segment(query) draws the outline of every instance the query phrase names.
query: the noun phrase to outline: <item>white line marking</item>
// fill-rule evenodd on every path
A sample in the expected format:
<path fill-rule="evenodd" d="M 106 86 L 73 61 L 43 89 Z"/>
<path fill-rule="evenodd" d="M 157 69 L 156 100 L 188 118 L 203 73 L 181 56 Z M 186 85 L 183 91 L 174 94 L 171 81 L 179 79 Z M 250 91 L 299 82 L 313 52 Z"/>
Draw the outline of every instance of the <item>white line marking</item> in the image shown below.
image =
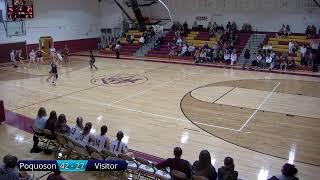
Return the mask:
<path fill-rule="evenodd" d="M 279 85 L 280 85 L 280 81 L 274 88 L 266 97 L 263 101 L 259 106 L 247 120 L 241 127 L 239 130 L 240 131 L 244 130 L 243 129 L 250 121 L 261 108 L 265 103 L 271 96 Z"/>

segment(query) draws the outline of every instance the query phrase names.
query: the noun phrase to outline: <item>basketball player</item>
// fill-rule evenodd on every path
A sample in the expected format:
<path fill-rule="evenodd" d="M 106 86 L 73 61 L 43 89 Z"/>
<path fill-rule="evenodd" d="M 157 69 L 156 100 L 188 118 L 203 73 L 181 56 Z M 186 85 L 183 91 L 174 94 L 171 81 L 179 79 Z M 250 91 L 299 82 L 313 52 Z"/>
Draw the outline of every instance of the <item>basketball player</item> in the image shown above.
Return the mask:
<path fill-rule="evenodd" d="M 59 63 L 62 63 L 63 58 L 62 57 L 61 51 L 59 50 L 56 54 L 57 58 Z"/>
<path fill-rule="evenodd" d="M 94 148 L 100 152 L 105 149 L 108 150 L 110 145 L 110 141 L 108 137 L 107 138 L 106 134 L 108 130 L 107 126 L 106 125 L 102 125 L 104 126 L 101 126 L 101 133 L 100 135 L 96 135 L 95 141 L 94 144 Z"/>
<path fill-rule="evenodd" d="M 31 62 L 35 65 L 37 65 L 35 60 L 36 58 L 36 54 L 33 49 L 32 50 L 29 54 L 29 60 L 28 67 L 29 67 Z"/>
<path fill-rule="evenodd" d="M 13 63 L 14 63 L 14 67 L 17 68 L 18 67 L 17 64 L 15 56 L 15 50 L 12 50 L 10 54 L 10 58 Z"/>
<path fill-rule="evenodd" d="M 119 59 L 120 59 L 120 47 L 121 47 L 119 42 L 118 42 L 115 47 L 116 53 L 116 58 Z"/>
<path fill-rule="evenodd" d="M 50 54 L 51 62 L 53 62 L 56 55 L 56 49 L 53 47 L 51 47 L 49 51 L 50 51 Z"/>
<path fill-rule="evenodd" d="M 65 63 L 68 63 L 68 60 L 69 50 L 66 44 L 65 47 L 63 50 L 63 56 Z"/>
<path fill-rule="evenodd" d="M 56 85 L 56 81 L 58 77 L 57 66 L 56 62 L 54 61 L 53 60 L 50 64 L 50 69 L 49 71 L 50 75 L 47 79 L 48 82 L 52 77 L 52 84 L 55 85 Z"/>
<path fill-rule="evenodd" d="M 16 61 L 23 65 L 24 64 L 23 60 L 24 58 L 22 56 L 22 50 L 17 50 L 16 53 Z"/>
<path fill-rule="evenodd" d="M 37 65 L 38 64 L 40 64 L 40 62 L 43 63 L 43 53 L 48 54 L 46 53 L 39 48 L 40 49 L 35 52 L 36 54 Z"/>
<path fill-rule="evenodd" d="M 90 62 L 89 60 L 90 66 L 90 70 L 92 70 L 92 67 L 95 67 L 96 71 L 98 69 L 95 65 L 94 62 L 95 64 L 95 58 L 93 54 L 92 50 L 90 50 Z"/>

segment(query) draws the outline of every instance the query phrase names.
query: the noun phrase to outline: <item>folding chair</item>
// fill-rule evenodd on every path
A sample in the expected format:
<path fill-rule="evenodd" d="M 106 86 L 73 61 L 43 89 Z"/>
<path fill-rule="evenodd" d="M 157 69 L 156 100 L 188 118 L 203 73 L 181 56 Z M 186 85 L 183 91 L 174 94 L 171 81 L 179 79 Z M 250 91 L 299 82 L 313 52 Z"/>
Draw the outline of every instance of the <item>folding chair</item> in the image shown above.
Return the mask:
<path fill-rule="evenodd" d="M 138 180 L 143 176 L 150 179 L 155 179 L 155 174 L 156 170 L 152 164 L 148 161 L 144 159 L 138 158 L 134 159 L 139 163 L 139 167 L 138 167 L 139 169 Z"/>
<path fill-rule="evenodd" d="M 128 165 L 127 168 L 127 172 L 129 175 L 129 177 L 132 177 L 133 175 L 137 175 L 139 174 L 138 170 L 139 170 L 138 166 L 139 168 L 139 163 L 135 161 L 135 159 L 125 154 L 119 154 L 118 156 L 121 160 L 125 160 L 126 161 Z M 123 174 L 122 172 L 121 179 Z"/>
<path fill-rule="evenodd" d="M 61 150 L 64 149 L 68 152 L 66 153 L 69 154 L 70 148 L 68 146 L 68 140 L 65 135 L 62 134 L 58 132 L 55 132 L 55 133 L 57 137 L 57 141 L 59 146 L 58 147 L 56 152 L 56 156 L 59 158 L 58 156 Z"/>
<path fill-rule="evenodd" d="M 163 180 L 171 180 L 171 175 L 170 175 L 168 170 L 164 168 L 162 169 L 156 169 L 156 174 L 155 172 L 156 179 Z"/>
<path fill-rule="evenodd" d="M 192 180 L 209 180 L 209 179 L 203 176 L 192 176 Z"/>
<path fill-rule="evenodd" d="M 187 180 L 188 179 L 185 173 L 175 170 L 174 170 L 170 171 L 170 172 L 172 179 Z"/>
<path fill-rule="evenodd" d="M 80 142 L 73 141 L 74 147 L 74 149 L 76 153 L 78 156 L 77 158 L 81 157 L 83 159 L 90 159 L 90 156 L 88 152 L 87 151 L 86 147 L 79 143 Z"/>
<path fill-rule="evenodd" d="M 49 130 L 48 129 L 44 129 L 43 131 L 44 135 L 44 137 L 48 140 L 44 149 L 47 150 L 45 149 L 49 149 L 50 145 L 53 145 L 54 147 L 58 147 L 57 142 L 56 135 Z M 51 148 L 50 150 L 52 150 Z"/>

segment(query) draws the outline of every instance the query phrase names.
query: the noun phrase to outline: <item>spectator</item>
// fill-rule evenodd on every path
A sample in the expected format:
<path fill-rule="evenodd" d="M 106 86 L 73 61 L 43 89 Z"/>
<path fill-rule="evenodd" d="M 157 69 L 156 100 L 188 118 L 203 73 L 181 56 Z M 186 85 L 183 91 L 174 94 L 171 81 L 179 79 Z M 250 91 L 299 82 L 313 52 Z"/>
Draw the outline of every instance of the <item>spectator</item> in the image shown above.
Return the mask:
<path fill-rule="evenodd" d="M 186 33 L 188 30 L 188 25 L 186 21 L 185 21 L 183 25 L 183 28 Z"/>
<path fill-rule="evenodd" d="M 84 129 L 83 130 L 77 138 L 76 136 L 76 141 L 77 141 L 84 146 L 87 146 L 89 142 L 93 141 L 94 137 L 90 133 L 92 127 L 92 123 L 91 122 L 87 122 L 85 125 Z"/>
<path fill-rule="evenodd" d="M 57 123 L 57 116 L 56 111 L 51 111 L 48 119 L 46 122 L 46 125 L 45 123 L 44 129 L 48 129 L 49 130 L 53 133 L 55 131 Z"/>
<path fill-rule="evenodd" d="M 195 51 L 195 47 L 192 43 L 188 48 L 188 52 L 190 53 L 190 56 L 193 56 Z"/>
<path fill-rule="evenodd" d="M 293 53 L 294 43 L 295 42 L 290 41 L 288 45 L 288 47 L 289 53 Z"/>
<path fill-rule="evenodd" d="M 207 26 L 207 31 L 211 31 L 210 30 L 212 27 L 212 23 L 210 21 Z"/>
<path fill-rule="evenodd" d="M 192 27 L 192 30 L 198 30 L 198 25 L 196 21 L 194 21 L 194 23 Z"/>
<path fill-rule="evenodd" d="M 197 49 L 194 54 L 194 63 L 198 63 L 200 60 L 200 51 Z"/>
<path fill-rule="evenodd" d="M 306 55 L 307 49 L 305 45 L 303 44 L 300 48 L 301 61 L 301 65 L 303 65 L 303 66 L 307 64 L 306 61 Z"/>
<path fill-rule="evenodd" d="M 224 59 L 224 51 L 221 49 L 219 52 L 219 57 L 218 55 L 219 63 L 223 63 L 222 62 Z"/>
<path fill-rule="evenodd" d="M 182 42 L 183 43 L 181 36 L 180 38 L 180 35 L 176 41 L 176 45 L 178 46 L 182 46 Z"/>
<path fill-rule="evenodd" d="M 290 36 L 291 34 L 291 30 L 289 25 L 286 25 L 285 34 L 286 36 Z"/>
<path fill-rule="evenodd" d="M 73 140 L 74 139 L 80 135 L 83 130 L 83 118 L 79 116 L 79 118 L 78 116 L 76 120 L 76 124 L 75 126 L 71 128 L 70 132 L 70 136 Z"/>
<path fill-rule="evenodd" d="M 286 26 L 283 24 L 281 28 L 278 33 L 278 36 L 283 37 L 286 33 Z"/>
<path fill-rule="evenodd" d="M 234 170 L 234 162 L 232 158 L 230 157 L 226 157 L 224 160 L 224 166 L 222 166 L 222 167 L 218 169 L 218 179 L 221 180 L 237 180 L 238 176 L 238 172 Z"/>
<path fill-rule="evenodd" d="M 55 131 L 68 136 L 70 133 L 70 128 L 67 124 L 66 118 L 64 114 L 60 114 L 58 118 L 56 129 L 57 130 Z"/>
<path fill-rule="evenodd" d="M 47 117 L 45 116 L 47 116 L 45 108 L 41 107 L 38 111 L 37 116 L 34 122 L 33 127 L 39 130 L 43 130 L 47 121 Z M 39 138 L 34 135 L 33 137 L 33 141 L 34 143 L 32 149 L 31 148 L 30 153 L 38 153 L 42 151 L 42 149 L 38 147 L 39 139 Z M 43 135 L 38 133 L 37 135 Z"/>
<path fill-rule="evenodd" d="M 133 43 L 135 38 L 134 34 L 131 34 L 130 37 L 130 43 Z"/>
<path fill-rule="evenodd" d="M 271 68 L 272 57 L 269 55 L 271 54 L 267 54 L 266 58 L 265 62 L 266 60 L 266 68 L 269 68 L 271 70 L 270 66 Z"/>
<path fill-rule="evenodd" d="M 142 34 L 139 40 L 140 47 L 142 47 L 144 45 L 145 41 L 145 38 Z"/>
<path fill-rule="evenodd" d="M 159 51 L 160 47 L 160 40 L 156 40 L 154 45 L 154 49 L 155 51 Z"/>
<path fill-rule="evenodd" d="M 298 171 L 295 166 L 288 163 L 284 164 L 281 170 L 282 175 L 274 176 L 268 180 L 298 180 L 300 179 L 296 177 L 296 175 L 298 172 Z"/>
<path fill-rule="evenodd" d="M 241 69 L 245 69 L 246 65 L 246 64 L 250 59 L 251 56 L 250 51 L 249 49 L 246 49 L 244 55 L 245 61 L 243 65 L 243 68 Z"/>
<path fill-rule="evenodd" d="M 199 160 L 198 160 L 193 163 L 192 170 L 192 174 L 195 176 L 200 176 L 208 178 L 210 180 L 216 180 L 217 176 L 217 173 L 214 167 L 211 163 L 211 158 L 210 153 L 206 150 L 202 150 L 199 155 Z"/>
<path fill-rule="evenodd" d="M 169 58 L 174 58 L 172 57 L 176 55 L 176 45 L 174 44 L 173 43 L 170 47 Z"/>
<path fill-rule="evenodd" d="M 291 56 L 289 58 L 288 65 L 288 69 L 294 70 L 296 65 L 295 62 L 294 58 Z"/>
<path fill-rule="evenodd" d="M 4 166 L 3 164 L 0 168 L 0 179 L 3 180 L 18 180 L 22 177 L 21 176 L 17 167 L 17 161 L 18 161 L 17 157 L 11 155 L 8 155 L 4 156 L 3 160 Z"/>
<path fill-rule="evenodd" d="M 209 49 L 209 46 L 207 42 L 206 41 L 203 47 L 203 49 Z"/>
<path fill-rule="evenodd" d="M 108 132 L 108 127 L 106 125 L 102 125 L 104 126 L 101 126 L 101 131 L 100 135 L 96 135 L 94 144 L 94 148 L 101 152 L 101 151 L 105 149 L 108 150 L 109 150 L 110 144 L 110 139 L 106 136 L 107 130 Z"/>
<path fill-rule="evenodd" d="M 231 65 L 234 65 L 235 64 L 237 60 L 237 56 L 236 51 L 233 51 L 230 58 L 231 61 Z"/>
<path fill-rule="evenodd" d="M 191 170 L 190 163 L 187 161 L 183 159 L 181 159 L 182 153 L 182 149 L 179 147 L 175 147 L 173 152 L 175 157 L 173 158 L 169 158 L 157 164 L 156 165 L 156 166 L 158 169 L 170 167 L 170 171 L 175 170 L 185 173 L 188 178 L 191 178 Z"/>
<path fill-rule="evenodd" d="M 47 180 L 67 180 L 60 174 L 62 173 L 58 170 L 56 171 L 54 171 L 52 175 L 51 173 L 47 178 Z"/>
<path fill-rule="evenodd" d="M 224 55 L 224 62 L 227 64 L 229 64 L 231 59 L 230 60 L 231 56 L 231 55 L 229 51 L 225 50 Z"/>
<path fill-rule="evenodd" d="M 233 21 L 231 25 L 231 31 L 233 32 L 237 32 L 237 26 L 235 22 Z"/>
<path fill-rule="evenodd" d="M 188 52 L 188 48 L 186 44 L 184 44 L 180 53 L 178 56 L 187 56 Z"/>
<path fill-rule="evenodd" d="M 205 49 L 201 49 L 200 52 L 200 58 L 199 56 L 200 62 L 205 62 L 206 60 L 206 53 Z"/>

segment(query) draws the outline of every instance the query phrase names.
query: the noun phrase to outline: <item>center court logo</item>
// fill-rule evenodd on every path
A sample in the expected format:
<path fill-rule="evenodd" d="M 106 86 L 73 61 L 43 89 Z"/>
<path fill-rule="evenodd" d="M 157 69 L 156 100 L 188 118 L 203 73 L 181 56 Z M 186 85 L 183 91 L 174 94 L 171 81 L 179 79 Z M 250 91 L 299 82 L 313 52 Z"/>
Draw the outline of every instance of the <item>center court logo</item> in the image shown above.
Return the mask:
<path fill-rule="evenodd" d="M 125 74 L 119 74 L 115 75 L 105 76 L 94 78 L 91 81 L 91 83 L 96 85 L 115 86 L 125 86 L 132 85 L 141 84 L 147 81 L 148 79 L 147 77 L 139 75 Z"/>

